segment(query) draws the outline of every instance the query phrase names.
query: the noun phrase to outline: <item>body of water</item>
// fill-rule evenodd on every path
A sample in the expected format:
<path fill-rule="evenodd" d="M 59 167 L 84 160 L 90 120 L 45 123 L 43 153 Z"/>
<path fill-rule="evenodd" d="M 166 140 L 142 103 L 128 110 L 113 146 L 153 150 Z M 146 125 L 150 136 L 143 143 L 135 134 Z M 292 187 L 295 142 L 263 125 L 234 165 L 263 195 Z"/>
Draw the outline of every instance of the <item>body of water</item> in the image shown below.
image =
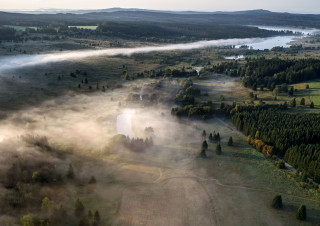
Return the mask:
<path fill-rule="evenodd" d="M 114 48 L 98 50 L 87 50 L 67 51 L 54 53 L 34 55 L 21 55 L 5 57 L 0 58 L 0 71 L 12 70 L 24 67 L 32 66 L 63 61 L 70 61 L 77 60 L 89 57 L 125 55 L 129 56 L 133 54 L 140 53 L 160 52 L 177 50 L 178 51 L 207 48 L 211 47 L 230 46 L 235 45 L 237 49 L 241 46 L 246 45 L 250 48 L 259 50 L 270 49 L 276 46 L 290 47 L 290 43 L 293 39 L 302 37 L 303 36 L 281 36 L 266 38 L 256 38 L 234 39 L 226 39 L 206 41 L 201 41 L 190 43 L 172 44 L 161 46 L 151 46 L 131 48 Z M 314 33 L 320 31 L 315 29 L 309 29 L 306 33 L 312 30 Z M 282 28 L 267 27 L 271 30 L 274 29 L 280 29 Z M 260 27 L 263 28 L 268 28 L 266 27 Z"/>
<path fill-rule="evenodd" d="M 235 55 L 233 56 L 228 56 L 224 57 L 224 59 L 231 60 L 236 60 L 241 59 L 245 57 L 244 55 Z"/>

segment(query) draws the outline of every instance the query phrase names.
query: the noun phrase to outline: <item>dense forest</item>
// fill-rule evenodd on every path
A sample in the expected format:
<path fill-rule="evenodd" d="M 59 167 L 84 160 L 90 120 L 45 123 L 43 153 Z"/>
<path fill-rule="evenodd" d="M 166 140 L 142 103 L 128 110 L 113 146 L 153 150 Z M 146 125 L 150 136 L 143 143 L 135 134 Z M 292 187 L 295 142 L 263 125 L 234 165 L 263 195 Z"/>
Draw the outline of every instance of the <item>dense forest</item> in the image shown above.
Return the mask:
<path fill-rule="evenodd" d="M 191 24 L 193 23 L 157 23 L 135 22 L 105 22 L 98 25 L 97 34 L 128 39 L 142 40 L 162 42 L 172 42 L 191 41 L 207 39 L 218 39 L 235 38 L 258 37 L 266 37 L 276 35 L 285 35 L 285 32 L 277 32 L 260 29 L 253 27 L 233 25 L 221 25 L 213 23 Z"/>
<path fill-rule="evenodd" d="M 286 107 L 285 105 L 278 106 L 274 105 L 256 106 L 238 106 L 231 111 L 232 119 L 237 128 L 249 137 L 249 142 L 255 146 L 259 150 L 270 156 L 276 155 L 282 158 L 297 169 L 316 181 L 320 183 L 320 151 L 319 147 L 320 141 L 320 115 L 316 114 L 312 114 L 290 113 L 283 111 Z"/>
<path fill-rule="evenodd" d="M 209 23 L 195 24 L 188 24 L 183 22 L 179 23 L 161 23 L 139 22 L 102 22 L 104 23 L 99 23 L 97 29 L 93 30 L 82 28 L 72 27 L 62 24 L 54 24 L 44 25 L 33 27 L 28 28 L 24 31 L 6 31 L 3 29 L 10 29 L 4 26 L 0 27 L 0 29 L 5 31 L 0 33 L 0 40 L 16 41 L 32 39 L 37 35 L 44 35 L 59 36 L 79 38 L 83 38 L 92 37 L 100 39 L 105 37 L 112 38 L 121 38 L 130 40 L 134 40 L 156 42 L 170 42 L 170 43 L 194 41 L 207 39 L 207 40 L 231 38 L 265 37 L 280 35 L 288 35 L 288 32 L 281 32 L 259 29 L 256 27 L 243 26 L 237 25 L 222 25 Z"/>
<path fill-rule="evenodd" d="M 265 87 L 271 90 L 275 90 L 276 86 L 284 83 L 288 84 L 295 83 L 312 79 L 317 78 L 320 74 L 320 60 L 311 58 L 307 59 L 296 59 L 292 60 L 275 58 L 271 59 L 260 58 L 258 59 L 247 59 L 245 66 L 239 74 L 244 75 L 242 82 L 245 87 L 250 87 L 254 89 L 258 87 Z"/>

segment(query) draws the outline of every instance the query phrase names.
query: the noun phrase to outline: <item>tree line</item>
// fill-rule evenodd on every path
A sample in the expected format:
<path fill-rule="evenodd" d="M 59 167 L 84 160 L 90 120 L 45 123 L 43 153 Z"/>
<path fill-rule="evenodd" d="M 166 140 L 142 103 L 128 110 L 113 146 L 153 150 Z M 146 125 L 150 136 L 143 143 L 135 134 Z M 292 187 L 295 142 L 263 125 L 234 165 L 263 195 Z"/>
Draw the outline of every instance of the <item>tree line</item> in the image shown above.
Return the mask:
<path fill-rule="evenodd" d="M 320 114 L 310 114 L 292 113 L 284 112 L 285 106 L 267 105 L 261 106 L 257 106 L 238 106 L 231 111 L 232 119 L 237 128 L 248 136 L 249 142 L 262 152 L 268 155 L 276 155 L 282 158 L 296 168 L 305 173 L 309 177 L 320 183 L 320 123 Z"/>

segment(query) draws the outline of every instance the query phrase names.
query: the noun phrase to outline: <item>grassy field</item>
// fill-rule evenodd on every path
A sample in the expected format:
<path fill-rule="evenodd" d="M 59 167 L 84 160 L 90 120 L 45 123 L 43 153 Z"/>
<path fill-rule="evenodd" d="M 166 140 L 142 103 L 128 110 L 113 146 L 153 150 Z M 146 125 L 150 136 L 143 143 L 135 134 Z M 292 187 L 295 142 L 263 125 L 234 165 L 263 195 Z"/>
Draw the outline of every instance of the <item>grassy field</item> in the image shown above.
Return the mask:
<path fill-rule="evenodd" d="M 298 112 L 312 112 L 314 113 L 319 112 L 320 104 L 320 80 L 316 80 L 295 84 L 289 85 L 289 87 L 293 87 L 295 90 L 294 96 L 292 98 L 285 93 L 280 93 L 276 99 L 273 93 L 267 89 L 254 91 L 252 89 L 243 87 L 239 78 L 234 78 L 224 75 L 213 74 L 202 80 L 195 81 L 195 86 L 202 89 L 203 93 L 208 94 L 197 98 L 198 101 L 206 101 L 210 100 L 218 106 L 222 102 L 229 104 L 232 104 L 233 100 L 239 103 L 244 103 L 253 101 L 253 103 L 258 104 L 260 100 L 268 104 L 278 104 L 286 102 L 288 103 L 294 98 L 296 98 L 297 107 L 293 109 Z M 253 100 L 249 98 L 249 93 L 251 92 L 258 97 L 258 100 Z M 305 98 L 305 105 L 300 105 L 301 98 Z M 310 109 L 310 102 L 314 102 L 314 109 Z M 307 84 L 309 83 L 310 89 L 306 89 Z"/>
<path fill-rule="evenodd" d="M 311 101 L 314 103 L 315 107 L 319 108 L 320 106 L 320 80 L 318 79 L 319 80 L 314 80 L 301 83 L 297 84 L 294 85 L 294 87 L 299 89 L 304 90 L 304 94 L 306 98 L 310 103 Z M 307 85 L 309 85 L 309 89 L 307 91 L 306 86 Z"/>
<path fill-rule="evenodd" d="M 73 28 L 74 27 L 79 29 L 83 29 L 96 30 L 96 28 L 99 26 L 68 26 L 69 28 Z"/>

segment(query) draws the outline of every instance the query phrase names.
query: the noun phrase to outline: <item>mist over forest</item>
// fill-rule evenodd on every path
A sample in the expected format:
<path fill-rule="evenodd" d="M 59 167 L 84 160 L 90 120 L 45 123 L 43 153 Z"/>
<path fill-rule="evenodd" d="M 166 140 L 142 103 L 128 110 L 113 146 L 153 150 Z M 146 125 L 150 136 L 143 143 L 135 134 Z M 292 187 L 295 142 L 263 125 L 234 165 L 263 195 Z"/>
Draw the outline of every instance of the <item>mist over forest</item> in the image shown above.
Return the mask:
<path fill-rule="evenodd" d="M 114 8 L 103 10 L 92 10 L 12 12 L 0 11 L 0 225 L 45 226 L 163 225 L 182 226 L 191 225 L 319 225 L 320 219 L 320 25 L 320 14 L 279 13 L 263 10 L 224 12 L 170 11 Z"/>

